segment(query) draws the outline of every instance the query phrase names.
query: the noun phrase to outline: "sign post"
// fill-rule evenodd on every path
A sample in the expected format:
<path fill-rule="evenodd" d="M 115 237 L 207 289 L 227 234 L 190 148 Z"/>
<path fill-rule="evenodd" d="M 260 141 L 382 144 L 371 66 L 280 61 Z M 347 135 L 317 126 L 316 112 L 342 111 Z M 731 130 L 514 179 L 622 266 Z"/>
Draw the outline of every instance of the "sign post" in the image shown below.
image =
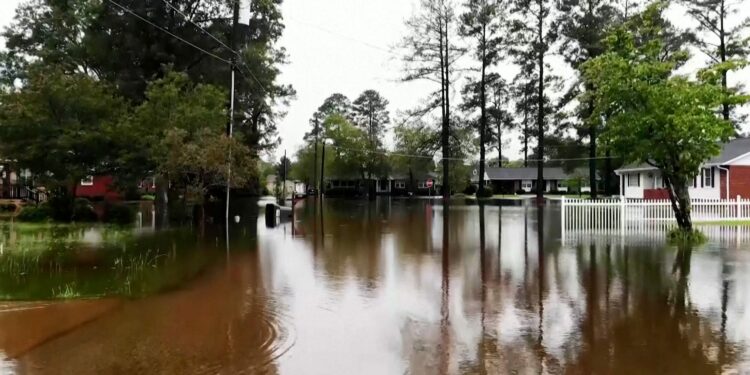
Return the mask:
<path fill-rule="evenodd" d="M 425 186 L 428 188 L 429 194 L 431 197 L 432 195 L 433 179 L 427 179 L 426 182 Z"/>

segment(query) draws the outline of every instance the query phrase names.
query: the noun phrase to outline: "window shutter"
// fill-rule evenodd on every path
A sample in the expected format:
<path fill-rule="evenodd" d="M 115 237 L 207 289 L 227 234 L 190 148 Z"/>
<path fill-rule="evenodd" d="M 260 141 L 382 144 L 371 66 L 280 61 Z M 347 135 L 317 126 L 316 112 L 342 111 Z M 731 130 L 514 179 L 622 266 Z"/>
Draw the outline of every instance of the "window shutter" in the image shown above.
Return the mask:
<path fill-rule="evenodd" d="M 705 178 L 705 174 L 706 170 L 705 169 L 701 169 L 701 174 L 700 178 L 701 182 L 701 188 L 705 187 L 704 186 Z"/>
<path fill-rule="evenodd" d="M 697 188 L 697 177 L 695 177 L 694 180 L 694 188 Z"/>

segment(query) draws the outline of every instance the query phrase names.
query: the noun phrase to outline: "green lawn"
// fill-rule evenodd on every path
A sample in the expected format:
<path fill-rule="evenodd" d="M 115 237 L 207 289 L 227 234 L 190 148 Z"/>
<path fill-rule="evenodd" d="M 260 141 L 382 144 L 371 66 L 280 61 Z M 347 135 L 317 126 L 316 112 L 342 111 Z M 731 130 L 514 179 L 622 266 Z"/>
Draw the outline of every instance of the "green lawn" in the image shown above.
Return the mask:
<path fill-rule="evenodd" d="M 694 222 L 695 225 L 706 226 L 750 226 L 750 220 L 723 220 L 721 221 L 698 221 Z"/>

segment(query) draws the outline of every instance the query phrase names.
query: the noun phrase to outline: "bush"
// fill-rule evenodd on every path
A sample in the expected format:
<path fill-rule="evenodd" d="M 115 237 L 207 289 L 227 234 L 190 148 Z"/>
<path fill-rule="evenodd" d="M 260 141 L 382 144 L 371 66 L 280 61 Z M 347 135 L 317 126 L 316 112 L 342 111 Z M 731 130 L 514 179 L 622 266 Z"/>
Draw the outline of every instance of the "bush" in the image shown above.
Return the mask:
<path fill-rule="evenodd" d="M 463 190 L 463 193 L 467 195 L 472 195 L 476 194 L 477 190 L 477 186 L 470 184 Z"/>
<path fill-rule="evenodd" d="M 684 229 L 678 227 L 670 230 L 667 234 L 667 239 L 670 244 L 683 245 L 698 245 L 703 243 L 707 241 L 706 237 L 703 233 L 696 229 L 692 229 L 691 231 L 682 230 Z"/>
<path fill-rule="evenodd" d="M 518 195 L 529 194 L 529 193 L 522 189 L 520 189 L 516 191 L 517 196 Z"/>
<path fill-rule="evenodd" d="M 65 189 L 59 189 L 49 197 L 48 205 L 51 211 L 52 218 L 56 221 L 68 222 L 72 219 L 74 212 L 74 201 Z"/>
<path fill-rule="evenodd" d="M 493 193 L 493 188 L 490 186 L 485 186 L 483 190 L 477 192 L 477 197 L 480 198 L 489 198 L 493 196 L 494 192 Z"/>
<path fill-rule="evenodd" d="M 117 224 L 124 225 L 132 224 L 135 220 L 135 216 L 136 214 L 134 209 L 128 206 L 121 204 L 113 204 L 105 206 L 103 218 L 104 222 Z"/>
<path fill-rule="evenodd" d="M 147 201 L 155 201 L 155 195 L 151 194 L 145 194 L 141 196 L 140 195 L 140 200 Z"/>
<path fill-rule="evenodd" d="M 3 204 L 0 204 L 0 212 L 2 212 L 6 213 L 11 212 L 11 213 L 16 211 L 17 207 L 15 203 L 7 203 Z"/>
<path fill-rule="evenodd" d="M 91 202 L 85 198 L 75 198 L 73 205 L 73 209 L 72 220 L 79 222 L 88 222 L 97 221 L 98 217 Z"/>
<path fill-rule="evenodd" d="M 44 204 L 45 205 L 33 206 L 27 206 L 23 208 L 17 217 L 18 221 L 31 222 L 40 222 L 49 221 L 53 217 L 53 213 L 51 209 L 48 205 Z"/>

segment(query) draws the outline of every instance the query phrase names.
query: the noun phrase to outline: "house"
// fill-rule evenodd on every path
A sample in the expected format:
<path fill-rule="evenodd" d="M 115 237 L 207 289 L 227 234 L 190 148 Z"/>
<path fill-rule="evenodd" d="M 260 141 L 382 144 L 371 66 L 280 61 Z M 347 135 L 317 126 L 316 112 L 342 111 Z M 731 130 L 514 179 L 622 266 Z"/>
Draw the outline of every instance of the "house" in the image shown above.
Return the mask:
<path fill-rule="evenodd" d="M 484 179 L 487 185 L 491 185 L 494 192 L 509 194 L 513 194 L 521 192 L 528 193 L 536 191 L 538 171 L 536 167 L 512 168 L 486 167 Z M 545 192 L 567 192 L 567 181 L 575 178 L 573 174 L 569 174 L 559 167 L 543 167 L 544 189 Z M 472 179 L 472 183 L 478 183 L 477 171 L 475 170 Z"/>
<path fill-rule="evenodd" d="M 739 196 L 746 199 L 750 197 L 750 138 L 738 138 L 722 145 L 722 149 L 719 155 L 706 161 L 700 168 L 688 189 L 691 198 L 702 199 L 727 199 Z M 655 199 L 668 199 L 668 193 L 659 170 L 652 166 L 644 164 L 633 166 L 626 166 L 614 172 L 619 176 L 621 191 L 626 198 Z"/>
<path fill-rule="evenodd" d="M 118 191 L 115 185 L 113 176 L 109 175 L 96 175 L 94 176 L 88 176 L 80 180 L 74 192 L 75 197 L 96 200 L 119 200 L 123 199 L 123 195 Z"/>
<path fill-rule="evenodd" d="M 351 176 L 332 176 L 326 177 L 325 192 L 328 195 L 351 195 L 364 194 L 368 186 L 368 180 L 362 180 L 361 177 Z M 380 195 L 405 195 L 409 194 L 411 181 L 409 174 L 394 174 L 386 177 L 376 178 L 374 177 L 370 180 L 375 189 L 375 194 Z M 420 195 L 436 195 L 439 191 L 439 184 L 436 183 L 438 177 L 433 173 L 417 173 L 413 175 L 414 181 L 414 193 Z"/>
<path fill-rule="evenodd" d="M 431 196 L 440 194 L 440 188 L 442 185 L 438 183 L 438 178 L 437 174 L 429 172 L 431 173 L 413 173 L 411 177 L 409 174 L 398 174 L 390 176 L 391 185 L 391 189 L 390 193 L 393 195 L 408 195 L 410 191 L 412 181 L 411 178 L 413 178 L 413 193 L 419 195 Z"/>

